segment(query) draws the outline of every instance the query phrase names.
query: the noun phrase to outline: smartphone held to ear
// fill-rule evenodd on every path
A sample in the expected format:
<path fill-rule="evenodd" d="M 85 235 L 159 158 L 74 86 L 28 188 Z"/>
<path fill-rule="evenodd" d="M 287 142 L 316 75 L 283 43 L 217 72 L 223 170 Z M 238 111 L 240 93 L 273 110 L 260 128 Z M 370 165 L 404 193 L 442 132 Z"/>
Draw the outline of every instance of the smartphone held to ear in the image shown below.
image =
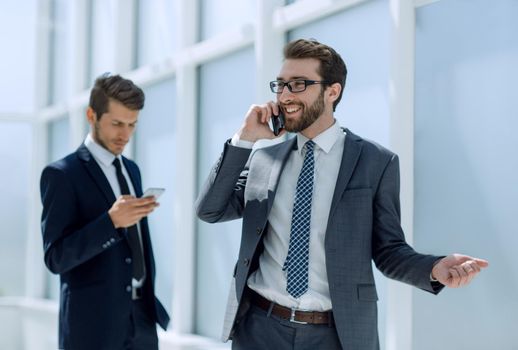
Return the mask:
<path fill-rule="evenodd" d="M 150 197 L 152 196 L 156 198 L 154 199 L 158 199 L 165 191 L 165 188 L 155 188 L 151 187 L 153 188 L 149 188 L 143 193 L 142 198 L 146 197 Z"/>
<path fill-rule="evenodd" d="M 277 136 L 278 136 L 283 129 L 284 129 L 285 121 L 283 113 L 280 110 L 278 115 L 272 115 L 271 122 L 272 120 L 272 126 L 274 135 Z"/>

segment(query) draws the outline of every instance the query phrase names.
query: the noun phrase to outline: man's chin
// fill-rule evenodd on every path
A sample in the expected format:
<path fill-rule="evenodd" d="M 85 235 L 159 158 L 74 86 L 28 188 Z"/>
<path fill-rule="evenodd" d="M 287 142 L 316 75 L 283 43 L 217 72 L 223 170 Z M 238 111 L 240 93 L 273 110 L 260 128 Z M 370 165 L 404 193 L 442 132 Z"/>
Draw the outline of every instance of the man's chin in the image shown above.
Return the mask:
<path fill-rule="evenodd" d="M 284 128 L 287 132 L 294 133 L 298 132 L 300 130 L 298 130 L 292 126 L 285 124 Z"/>
<path fill-rule="evenodd" d="M 285 130 L 291 133 L 297 133 L 305 129 L 307 128 L 302 124 L 304 123 L 296 122 L 290 122 L 286 120 L 285 125 Z"/>
<path fill-rule="evenodd" d="M 294 133 L 298 132 L 299 130 L 298 128 L 300 123 L 299 123 L 297 119 L 289 118 L 290 117 L 285 117 L 284 129 L 289 132 Z"/>
<path fill-rule="evenodd" d="M 118 155 L 122 154 L 124 150 L 124 146 L 114 146 L 109 149 L 110 152 L 117 156 Z"/>

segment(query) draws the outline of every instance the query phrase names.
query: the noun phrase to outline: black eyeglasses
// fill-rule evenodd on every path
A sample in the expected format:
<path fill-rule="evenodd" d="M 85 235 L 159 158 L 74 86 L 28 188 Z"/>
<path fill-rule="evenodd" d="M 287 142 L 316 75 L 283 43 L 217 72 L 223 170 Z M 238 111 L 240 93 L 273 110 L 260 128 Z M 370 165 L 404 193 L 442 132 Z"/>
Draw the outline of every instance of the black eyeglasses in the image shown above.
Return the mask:
<path fill-rule="evenodd" d="M 270 88 L 273 93 L 281 93 L 286 85 L 291 93 L 295 93 L 302 92 L 306 90 L 307 86 L 317 84 L 329 84 L 329 81 L 319 81 L 303 79 L 294 79 L 296 80 L 285 81 L 279 80 L 275 80 L 270 82 Z"/>

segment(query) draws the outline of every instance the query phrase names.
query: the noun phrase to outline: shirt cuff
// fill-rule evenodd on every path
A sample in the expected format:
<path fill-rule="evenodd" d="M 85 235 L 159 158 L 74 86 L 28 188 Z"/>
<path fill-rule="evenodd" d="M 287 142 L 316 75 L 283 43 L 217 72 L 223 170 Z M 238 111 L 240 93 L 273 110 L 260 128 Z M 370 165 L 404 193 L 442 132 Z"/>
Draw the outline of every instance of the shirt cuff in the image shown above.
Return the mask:
<path fill-rule="evenodd" d="M 233 146 L 239 147 L 241 148 L 252 149 L 254 144 L 254 142 L 243 140 L 240 139 L 237 133 L 232 137 L 230 144 Z"/>

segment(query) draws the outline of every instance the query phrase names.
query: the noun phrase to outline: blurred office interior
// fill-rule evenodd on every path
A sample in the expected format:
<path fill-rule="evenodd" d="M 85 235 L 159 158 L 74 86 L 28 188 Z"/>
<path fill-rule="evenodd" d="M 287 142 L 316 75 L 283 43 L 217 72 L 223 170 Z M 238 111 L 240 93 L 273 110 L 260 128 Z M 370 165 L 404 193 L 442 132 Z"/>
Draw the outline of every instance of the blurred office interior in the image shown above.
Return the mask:
<path fill-rule="evenodd" d="M 334 47 L 343 57 L 349 70 L 343 98 L 335 114 L 340 124 L 389 148 L 400 155 L 402 222 L 408 239 L 418 251 L 439 254 L 461 252 L 490 260 L 490 266 L 467 288 L 444 290 L 438 297 L 390 280 L 377 273 L 380 342 L 382 349 L 391 350 L 514 350 L 518 349 L 518 272 L 513 264 L 518 238 L 515 219 L 518 214 L 518 137 L 514 134 L 518 127 L 518 0 L 38 0 L 1 0 L 0 5 L 0 35 L 3 53 L 0 62 L 0 223 L 0 350 L 56 350 L 59 279 L 44 267 L 40 223 L 39 177 L 43 166 L 77 149 L 89 130 L 85 115 L 90 89 L 96 77 L 105 72 L 119 73 L 143 87 L 147 103 L 140 115 L 137 132 L 125 155 L 136 160 L 142 171 L 144 187 L 166 187 L 160 206 L 149 218 L 157 268 L 157 294 L 173 317 L 169 331 L 160 333 L 161 350 L 201 350 L 230 349 L 230 345 L 219 341 L 228 289 L 239 246 L 240 221 L 210 225 L 197 220 L 192 207 L 198 191 L 225 142 L 236 131 L 250 105 L 275 99 L 267 84 L 276 77 L 282 61 L 282 46 L 294 38 L 314 38 Z"/>

